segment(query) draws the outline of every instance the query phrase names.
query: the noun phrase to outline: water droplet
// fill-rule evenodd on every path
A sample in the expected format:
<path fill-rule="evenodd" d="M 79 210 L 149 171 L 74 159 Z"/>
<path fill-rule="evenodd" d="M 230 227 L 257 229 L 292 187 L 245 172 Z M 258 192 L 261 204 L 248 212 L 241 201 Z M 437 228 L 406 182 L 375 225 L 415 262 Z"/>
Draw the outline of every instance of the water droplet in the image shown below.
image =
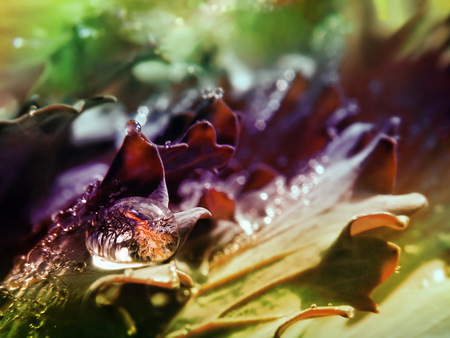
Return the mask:
<path fill-rule="evenodd" d="M 155 307 L 163 307 L 169 304 L 170 300 L 169 296 L 166 293 L 162 292 L 157 292 L 152 295 L 151 294 L 150 300 L 151 304 Z"/>
<path fill-rule="evenodd" d="M 395 273 L 398 273 L 396 274 L 400 273 L 401 269 L 401 267 L 399 264 L 395 269 Z"/>
<path fill-rule="evenodd" d="M 257 130 L 261 131 L 265 130 L 266 126 L 266 122 L 263 120 L 259 119 L 255 121 L 255 125 L 256 129 L 259 129 Z"/>
<path fill-rule="evenodd" d="M 317 165 L 315 168 L 316 173 L 320 175 L 321 174 L 323 174 L 325 170 L 323 166 L 321 165 Z"/>
<path fill-rule="evenodd" d="M 171 141 L 169 140 L 167 141 L 166 141 L 164 145 L 165 149 L 167 149 L 171 147 Z"/>
<path fill-rule="evenodd" d="M 18 49 L 24 47 L 25 43 L 25 39 L 24 39 L 20 37 L 15 37 L 17 38 L 14 38 L 12 43 L 15 49 L 16 48 Z"/>
<path fill-rule="evenodd" d="M 136 197 L 122 199 L 112 206 L 102 211 L 93 222 L 93 226 L 86 238 L 86 246 L 93 257 L 99 257 L 109 262 L 120 263 L 160 263 L 170 258 L 175 252 L 178 246 L 179 237 L 178 226 L 172 213 L 168 208 L 157 202 L 147 198 Z"/>
<path fill-rule="evenodd" d="M 178 290 L 177 293 L 176 297 L 178 302 L 180 303 L 184 303 L 188 301 L 190 299 L 191 295 L 191 290 L 187 288 L 182 288 Z"/>
<path fill-rule="evenodd" d="M 212 97 L 212 89 L 210 88 L 205 88 L 204 90 L 203 88 L 201 95 L 203 99 L 208 99 Z"/>
<path fill-rule="evenodd" d="M 238 178 L 237 176 L 236 182 L 240 185 L 244 185 L 246 181 L 246 180 L 245 176 L 239 176 Z"/>
<path fill-rule="evenodd" d="M 29 108 L 28 113 L 30 116 L 34 116 L 34 115 L 36 112 L 38 108 L 34 105 L 31 105 Z"/>
<path fill-rule="evenodd" d="M 313 305 L 312 303 L 310 307 L 312 308 L 310 309 L 314 309 L 313 310 L 317 308 L 317 304 L 313 303 Z"/>
<path fill-rule="evenodd" d="M 6 286 L 9 291 L 14 291 L 20 288 L 21 287 L 21 283 L 17 280 L 16 279 L 12 279 L 7 282 Z"/>
<path fill-rule="evenodd" d="M 75 262 L 71 264 L 72 268 L 74 272 L 82 272 L 86 269 L 87 265 L 87 263 L 85 262 Z"/>
<path fill-rule="evenodd" d="M 284 76 L 287 81 L 292 81 L 295 77 L 295 71 L 292 69 L 288 69 L 284 72 Z"/>
<path fill-rule="evenodd" d="M 52 267 L 50 263 L 46 261 L 45 261 L 41 263 L 40 263 L 36 271 L 37 275 L 41 278 L 45 278 L 48 274 L 51 271 Z"/>
<path fill-rule="evenodd" d="M 349 100 L 347 104 L 347 108 L 348 112 L 352 113 L 353 114 L 357 113 L 360 110 L 358 102 L 355 100 Z"/>
<path fill-rule="evenodd" d="M 192 65 L 189 65 L 187 68 L 187 72 L 190 74 L 192 74 L 196 72 L 196 67 Z"/>
<path fill-rule="evenodd" d="M 326 305 L 331 307 L 332 305 L 332 303 L 329 303 Z"/>
<path fill-rule="evenodd" d="M 268 103 L 268 108 L 273 111 L 277 110 L 280 106 L 280 103 L 279 99 L 271 99 Z"/>
<path fill-rule="evenodd" d="M 146 106 L 140 106 L 137 110 L 137 112 L 138 114 L 144 116 L 142 117 L 147 117 L 147 116 L 149 113 L 149 108 Z"/>
<path fill-rule="evenodd" d="M 288 85 L 287 81 L 285 80 L 278 80 L 276 83 L 277 88 L 281 91 L 285 91 L 287 89 Z"/>
<path fill-rule="evenodd" d="M 216 89 L 207 88 L 202 91 L 202 98 L 205 99 L 220 99 L 223 97 L 224 93 L 224 92 L 223 88 L 219 87 L 215 88 Z"/>
<path fill-rule="evenodd" d="M 182 26 L 184 23 L 184 19 L 182 17 L 179 17 L 175 18 L 175 24 L 178 26 Z"/>
<path fill-rule="evenodd" d="M 62 226 L 62 228 L 65 233 L 69 233 L 75 230 L 76 226 L 75 228 L 75 224 L 71 223 L 73 224 L 67 224 L 66 226 Z"/>
<path fill-rule="evenodd" d="M 329 81 L 332 83 L 338 83 L 340 81 L 340 77 L 338 73 L 336 72 L 330 72 L 328 76 L 329 77 Z"/>
<path fill-rule="evenodd" d="M 43 326 L 44 322 L 43 320 L 38 317 L 40 316 L 35 316 L 29 319 L 30 321 L 29 327 L 32 329 L 38 329 Z"/>
<path fill-rule="evenodd" d="M 353 308 L 349 308 L 346 312 L 346 317 L 350 319 L 354 318 L 355 316 L 355 309 Z"/>
<path fill-rule="evenodd" d="M 141 131 L 141 126 L 137 121 L 131 120 L 127 122 L 126 126 L 126 130 L 127 134 L 131 136 L 132 135 L 135 133 L 138 133 L 138 135 Z"/>

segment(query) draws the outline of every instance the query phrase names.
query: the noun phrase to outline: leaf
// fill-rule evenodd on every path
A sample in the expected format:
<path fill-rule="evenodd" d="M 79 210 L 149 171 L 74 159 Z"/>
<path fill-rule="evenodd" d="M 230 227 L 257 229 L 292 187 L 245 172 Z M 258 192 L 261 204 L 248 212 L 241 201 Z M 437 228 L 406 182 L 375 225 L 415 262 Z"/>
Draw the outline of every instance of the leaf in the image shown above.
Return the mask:
<path fill-rule="evenodd" d="M 332 266 L 339 266 L 339 247 L 350 245 L 345 243 L 350 240 L 349 233 L 352 226 L 346 228 L 338 241 L 320 261 L 321 253 L 329 247 L 342 229 L 346 219 L 350 219 L 357 210 L 377 211 L 381 207 L 410 214 L 425 204 L 425 199 L 418 194 L 399 196 L 379 196 L 358 202 L 340 203 L 326 212 L 315 213 L 310 208 L 301 212 L 296 208 L 296 215 L 290 214 L 290 231 L 276 233 L 260 240 L 255 248 L 249 247 L 244 251 L 237 254 L 230 260 L 224 259 L 212 268 L 207 283 L 200 288 L 197 295 L 190 300 L 168 328 L 167 333 L 182 329 L 186 322 L 193 327 L 207 326 L 219 318 L 232 318 L 236 320 L 250 315 L 263 317 L 271 314 L 275 316 L 294 312 L 296 307 L 305 308 L 304 302 L 320 304 L 327 304 L 340 298 L 346 302 L 352 302 L 364 309 L 377 310 L 362 304 L 362 299 L 372 304 L 366 297 L 358 298 L 358 289 L 345 291 L 346 283 L 339 286 L 339 273 L 343 273 L 345 282 L 346 268 L 339 267 L 337 272 Z M 357 282 L 355 288 L 361 287 L 361 295 L 368 295 L 379 282 L 394 271 L 398 257 L 398 249 L 381 240 L 356 234 L 355 238 L 351 240 L 354 252 L 348 257 L 344 257 L 342 263 L 350 268 L 354 263 L 369 274 L 353 277 L 362 278 L 362 282 Z M 376 214 L 381 216 L 373 222 L 378 226 L 386 225 L 389 219 L 404 225 L 404 219 L 384 214 Z M 374 216 L 366 216 L 368 222 L 355 222 L 362 231 L 362 224 L 370 224 Z M 368 259 L 358 258 L 358 252 L 369 254 Z M 319 294 L 311 292 L 310 286 L 319 288 Z M 372 250 L 365 251 L 367 244 L 372 245 Z M 323 292 L 323 288 L 331 288 L 332 292 Z M 378 256 L 384 249 L 387 255 Z M 283 220 L 278 220 L 273 229 Z M 347 286 L 354 285 L 352 280 Z M 274 333 L 277 325 L 272 327 Z M 289 299 L 288 303 L 281 300 Z"/>
<path fill-rule="evenodd" d="M 447 305 L 450 300 L 450 281 L 447 268 L 442 261 L 436 260 L 425 263 L 420 267 L 403 282 L 384 300 L 381 313 L 376 315 L 361 316 L 352 323 L 343 323 L 330 317 L 319 322 L 308 322 L 300 323 L 291 329 L 290 335 L 294 336 L 311 337 L 333 335 L 349 337 L 379 337 L 383 336 L 396 337 L 408 336 L 413 337 L 437 337 L 446 336 L 450 328 L 449 324 L 450 312 Z"/>

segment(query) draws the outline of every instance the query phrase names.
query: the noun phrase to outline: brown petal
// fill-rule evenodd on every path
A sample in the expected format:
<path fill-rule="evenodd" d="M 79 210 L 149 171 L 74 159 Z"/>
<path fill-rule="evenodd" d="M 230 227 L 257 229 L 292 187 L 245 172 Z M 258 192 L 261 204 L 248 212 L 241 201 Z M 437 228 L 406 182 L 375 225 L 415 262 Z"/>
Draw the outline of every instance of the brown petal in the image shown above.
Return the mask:
<path fill-rule="evenodd" d="M 355 184 L 355 189 L 354 196 L 363 193 L 378 193 L 385 194 L 392 193 L 394 188 L 397 169 L 396 142 L 392 139 L 387 137 L 381 137 L 367 159 L 362 163 L 362 170 Z"/>
<path fill-rule="evenodd" d="M 229 197 L 225 192 L 219 191 L 215 189 L 211 189 L 206 191 L 199 201 L 199 206 L 204 207 L 210 211 L 214 219 L 217 219 L 235 221 L 234 216 L 235 208 L 235 204 L 234 200 Z"/>
<path fill-rule="evenodd" d="M 204 121 L 197 123 L 191 127 L 183 138 L 183 143 L 168 147 L 159 147 L 161 155 L 168 176 L 186 170 L 192 170 L 198 168 L 210 169 L 224 167 L 234 154 L 234 147 L 227 145 L 218 145 L 216 141 L 216 133 L 214 128 L 211 123 Z"/>
<path fill-rule="evenodd" d="M 318 265 L 305 273 L 301 279 L 306 281 L 311 287 L 318 289 L 334 298 L 347 302 L 358 309 L 364 311 L 378 312 L 378 307 L 369 297 L 374 289 L 394 272 L 398 264 L 400 252 L 400 248 L 391 243 L 386 242 L 380 239 L 363 235 L 367 231 L 378 227 L 387 226 L 394 228 L 404 228 L 407 218 L 386 213 L 377 213 L 358 217 L 348 224 L 332 247 L 328 251 Z"/>
<path fill-rule="evenodd" d="M 159 189 L 165 188 L 164 179 L 164 170 L 160 156 L 157 147 L 138 131 L 134 131 L 127 135 L 121 148 L 113 161 L 109 170 L 101 184 L 94 199 L 89 202 L 90 207 L 102 205 L 109 203 L 111 199 L 116 200 L 130 196 L 139 196 L 146 197 L 153 193 Z"/>

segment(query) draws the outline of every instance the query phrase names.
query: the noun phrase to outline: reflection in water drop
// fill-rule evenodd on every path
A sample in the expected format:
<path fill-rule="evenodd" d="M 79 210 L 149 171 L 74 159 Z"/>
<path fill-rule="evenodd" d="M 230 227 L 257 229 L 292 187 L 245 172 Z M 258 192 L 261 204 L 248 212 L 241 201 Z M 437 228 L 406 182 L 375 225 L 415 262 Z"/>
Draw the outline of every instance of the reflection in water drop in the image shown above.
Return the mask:
<path fill-rule="evenodd" d="M 113 263 L 160 263 L 170 258 L 175 252 L 178 246 L 179 239 L 178 226 L 171 211 L 166 207 L 154 200 L 138 197 L 121 199 L 113 206 L 102 211 L 90 224 L 89 234 L 86 238 L 86 246 L 91 255 L 96 258 L 95 262 L 99 264 L 103 261 Z"/>

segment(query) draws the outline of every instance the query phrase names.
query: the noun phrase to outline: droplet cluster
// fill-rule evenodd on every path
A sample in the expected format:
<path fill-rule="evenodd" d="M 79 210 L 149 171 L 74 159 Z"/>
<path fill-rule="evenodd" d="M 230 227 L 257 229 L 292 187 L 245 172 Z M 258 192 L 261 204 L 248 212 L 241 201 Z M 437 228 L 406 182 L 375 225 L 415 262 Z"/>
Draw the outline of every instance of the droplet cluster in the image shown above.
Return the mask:
<path fill-rule="evenodd" d="M 223 88 L 219 87 L 212 89 L 210 88 L 204 89 L 202 93 L 202 98 L 205 99 L 220 99 L 223 97 L 224 93 L 224 92 Z"/>
<path fill-rule="evenodd" d="M 319 159 L 313 159 L 308 162 L 307 168 L 287 182 L 285 178 L 281 176 L 260 190 L 251 192 L 240 197 L 236 209 L 236 218 L 244 231 L 249 235 L 256 233 L 263 228 L 270 225 L 275 217 L 281 214 L 288 208 L 294 204 L 298 206 L 307 207 L 312 203 L 313 199 L 311 192 L 320 183 L 325 172 L 328 160 L 325 156 Z"/>

